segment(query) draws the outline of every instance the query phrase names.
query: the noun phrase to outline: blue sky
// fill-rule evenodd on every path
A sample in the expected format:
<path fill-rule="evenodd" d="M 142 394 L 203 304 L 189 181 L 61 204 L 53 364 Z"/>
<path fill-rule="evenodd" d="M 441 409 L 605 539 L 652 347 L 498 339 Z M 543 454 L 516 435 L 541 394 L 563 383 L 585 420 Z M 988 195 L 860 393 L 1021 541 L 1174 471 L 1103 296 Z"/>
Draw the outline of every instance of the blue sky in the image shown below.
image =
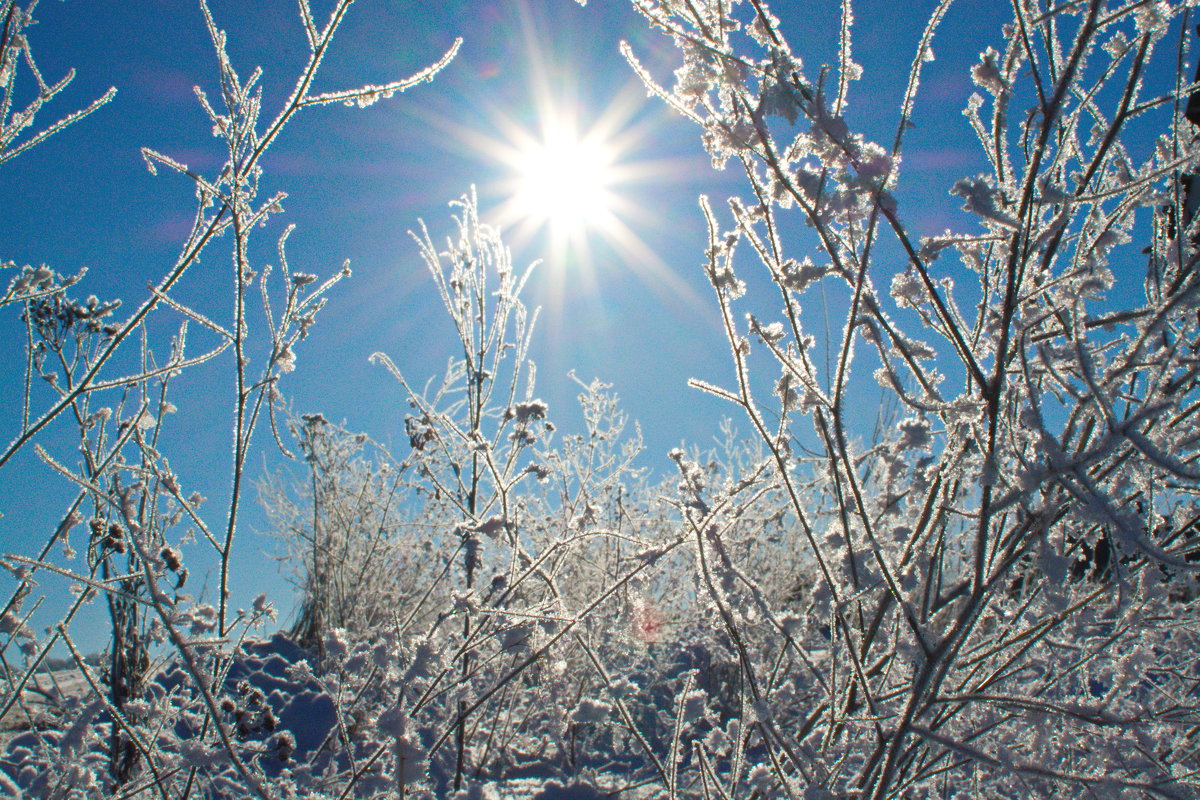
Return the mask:
<path fill-rule="evenodd" d="M 405 451 L 403 396 L 388 373 L 367 363 L 370 353 L 382 349 L 417 384 L 442 372 L 453 349 L 452 331 L 408 232 L 423 218 L 437 240 L 451 232 L 449 202 L 477 184 L 482 213 L 494 216 L 512 193 L 513 170 L 480 142 L 509 142 L 515 130 L 535 134 L 547 113 L 571 116 L 584 128 L 609 124 L 626 181 L 612 189 L 622 199 L 625 244 L 594 233 L 585 252 L 551 247 L 545 233 L 526 231 L 512 241 L 518 266 L 546 255 L 524 299 L 543 310 L 532 355 L 538 366 L 539 390 L 562 429 L 576 427 L 575 386 L 565 373 L 612 382 L 627 412 L 642 424 L 648 448 L 643 464 L 663 473 L 671 466 L 665 452 L 683 442 L 708 446 L 727 407 L 685 385 L 690 376 L 727 384 L 731 370 L 715 304 L 700 268 L 706 236 L 695 197 L 703 191 L 717 201 L 744 188 L 735 171 L 714 172 L 695 128 L 647 94 L 617 51 L 622 39 L 668 84 L 677 57 L 670 41 L 650 30 L 627 2 L 595 0 L 584 8 L 568 0 L 448 0 L 432 3 L 362 0 L 353 6 L 319 78 L 319 91 L 403 78 L 438 58 L 459 35 L 465 39 L 459 57 L 432 82 L 363 110 L 331 106 L 301 113 L 265 160 L 265 192 L 286 191 L 285 211 L 259 237 L 261 261 L 274 261 L 274 242 L 286 224 L 298 225 L 288 248 L 292 269 L 328 276 L 349 258 L 355 276 L 337 287 L 282 388 L 298 412 L 316 411 Z M 114 102 L 0 169 L 0 259 L 50 266 L 64 274 L 90 269 L 79 293 L 136 302 L 174 260 L 194 210 L 193 190 L 179 175 L 147 173 L 138 148 L 147 145 L 205 173 L 220 167 L 222 153 L 191 91 L 197 83 L 215 96 L 214 60 L 197 4 L 43 0 L 30 36 L 41 71 L 52 81 L 74 66 L 77 80 L 44 113 L 46 123 L 117 86 Z M 902 213 L 919 234 L 935 233 L 964 220 L 947 188 L 984 165 L 960 111 L 972 89 L 967 72 L 1007 5 L 966 0 L 953 8 L 934 47 L 939 59 L 928 68 L 906 157 Z M 871 135 L 890 142 L 909 63 L 932 3 L 919 0 L 901 17 L 892 2 L 858 3 L 855 51 L 867 74 L 853 94 L 849 119 Z M 216 513 L 228 488 L 230 390 L 223 369 L 205 368 L 180 379 L 167 452 L 176 471 L 208 497 Z M 307 51 L 292 0 L 213 0 L 211 7 L 242 77 L 262 65 L 266 117 L 283 100 Z M 23 552 L 42 540 L 60 511 L 50 472 L 29 453 L 0 472 L 1 549 Z M 808 66 L 831 62 L 836 56 L 837 5 L 782 1 L 771 6 Z M 200 307 L 223 294 L 229 254 L 218 241 L 180 290 Z M 7 375 L 21 375 L 21 326 L 11 311 L 0 323 L 7 347 L 0 356 Z M 257 556 L 243 560 L 242 583 L 277 587 L 274 565 Z M 6 438 L 14 433 L 20 381 L 12 378 L 0 389 Z M 271 544 L 251 534 L 265 523 L 251 502 L 242 523 L 244 552 L 256 553 Z M 275 460 L 264 428 L 251 473 Z M 873 408 L 878 389 L 863 399 Z"/>

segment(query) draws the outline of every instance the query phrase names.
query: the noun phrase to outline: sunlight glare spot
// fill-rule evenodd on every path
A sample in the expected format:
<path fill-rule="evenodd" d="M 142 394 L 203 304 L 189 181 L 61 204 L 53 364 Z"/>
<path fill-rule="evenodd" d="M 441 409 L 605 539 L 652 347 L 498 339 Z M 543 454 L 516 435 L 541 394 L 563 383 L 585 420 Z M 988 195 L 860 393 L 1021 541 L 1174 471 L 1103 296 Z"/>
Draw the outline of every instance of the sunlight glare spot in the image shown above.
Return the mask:
<path fill-rule="evenodd" d="M 610 201 L 608 189 L 613 158 L 609 149 L 597 143 L 566 136 L 558 136 L 530 146 L 522 153 L 517 169 L 520 179 L 515 200 L 521 214 L 565 231 L 579 230 L 595 224 L 609 209 Z"/>

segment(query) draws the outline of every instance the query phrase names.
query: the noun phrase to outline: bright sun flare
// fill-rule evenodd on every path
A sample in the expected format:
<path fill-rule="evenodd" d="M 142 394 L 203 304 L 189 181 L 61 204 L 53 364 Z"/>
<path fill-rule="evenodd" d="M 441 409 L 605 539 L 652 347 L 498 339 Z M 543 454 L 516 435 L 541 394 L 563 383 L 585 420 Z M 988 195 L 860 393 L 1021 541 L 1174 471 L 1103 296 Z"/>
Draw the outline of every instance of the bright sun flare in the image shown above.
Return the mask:
<path fill-rule="evenodd" d="M 606 105 L 587 112 L 579 103 L 556 96 L 544 82 L 535 80 L 532 111 L 519 119 L 493 108 L 487 133 L 449 119 L 437 120 L 455 142 L 480 155 L 497 170 L 496 178 L 483 187 L 484 195 L 496 198 L 486 219 L 502 231 L 506 242 L 524 257 L 543 262 L 543 296 L 553 309 L 569 294 L 586 297 L 598 295 L 604 272 L 626 268 L 638 274 L 646 286 L 672 304 L 701 305 L 698 297 L 631 228 L 629 222 L 646 223 L 654 214 L 638 200 L 652 186 L 677 181 L 682 173 L 692 168 L 691 161 L 632 159 L 658 131 L 658 122 L 652 118 L 637 119 L 645 103 L 645 87 L 632 81 Z"/>
<path fill-rule="evenodd" d="M 548 226 L 559 234 L 570 234 L 601 226 L 602 220 L 611 213 L 614 155 L 611 149 L 600 143 L 563 131 L 549 134 L 544 141 L 531 141 L 521 150 L 514 165 L 518 178 L 514 202 L 516 214 Z"/>

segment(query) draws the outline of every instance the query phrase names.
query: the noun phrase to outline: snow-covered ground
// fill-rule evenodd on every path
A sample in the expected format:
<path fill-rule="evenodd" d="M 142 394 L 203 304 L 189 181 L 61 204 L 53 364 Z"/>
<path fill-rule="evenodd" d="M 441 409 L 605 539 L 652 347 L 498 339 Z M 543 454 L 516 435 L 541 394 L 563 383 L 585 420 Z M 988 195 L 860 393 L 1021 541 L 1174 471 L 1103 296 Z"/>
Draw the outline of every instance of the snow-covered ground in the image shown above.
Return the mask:
<path fill-rule="evenodd" d="M 336 697 L 330 695 L 321 678 L 306 668 L 315 658 L 279 633 L 266 639 L 245 641 L 225 675 L 222 698 L 238 698 L 238 708 L 228 718 L 246 752 L 270 751 L 279 734 L 290 734 L 294 749 L 289 759 L 262 756 L 258 761 L 268 780 L 290 767 L 319 773 L 345 769 L 335 753 L 340 728 Z M 0 797 L 37 797 L 57 785 L 67 761 L 92 770 L 98 778 L 107 771 L 108 722 L 82 673 L 75 668 L 40 672 L 25 690 L 22 702 L 0 722 Z M 654 787 L 629 786 L 623 775 L 609 773 L 593 774 L 591 783 L 575 782 L 545 762 L 522 765 L 517 776 L 472 785 L 467 800 L 598 800 L 603 797 L 636 799 L 652 797 Z M 165 764 L 195 758 L 203 738 L 190 724 L 195 717 L 185 712 L 157 730 Z M 146 695 L 169 707 L 186 707 L 192 694 L 188 678 L 177 662 L 169 662 L 149 679 Z M 352 742 L 352 748 L 360 754 L 370 749 L 371 741 Z M 102 733 L 89 736 L 81 735 L 79 720 Z"/>
<path fill-rule="evenodd" d="M 82 697 L 89 689 L 81 672 L 70 668 L 36 673 L 24 690 L 21 702 L 13 707 L 0 721 L 0 743 L 6 744 L 16 732 L 27 730 L 31 727 L 31 721 L 35 724 L 51 722 L 57 710 L 67 698 Z"/>

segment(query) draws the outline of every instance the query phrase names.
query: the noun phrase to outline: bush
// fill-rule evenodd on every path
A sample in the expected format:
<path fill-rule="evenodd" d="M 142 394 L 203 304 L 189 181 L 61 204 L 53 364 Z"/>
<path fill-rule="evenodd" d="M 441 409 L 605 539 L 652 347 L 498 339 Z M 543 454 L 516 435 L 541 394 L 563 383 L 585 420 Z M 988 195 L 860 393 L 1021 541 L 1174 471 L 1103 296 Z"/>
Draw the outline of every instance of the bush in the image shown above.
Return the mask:
<path fill-rule="evenodd" d="M 637 462 L 643 444 L 606 383 L 579 381 L 583 431 L 559 432 L 537 391 L 529 351 L 537 317 L 520 299 L 527 280 L 468 194 L 457 206 L 456 230 L 442 249 L 423 228 L 416 240 L 463 354 L 423 391 L 381 353 L 408 403 L 404 457 L 317 414 L 291 416 L 278 387 L 334 283 L 290 270 L 280 241 L 281 286 L 252 270 L 246 242 L 279 201 L 257 198 L 261 156 L 301 106 L 338 101 L 371 102 L 432 76 L 315 97 L 306 89 L 348 2 L 320 29 L 300 3 L 312 57 L 276 122 L 260 132 L 257 94 L 230 67 L 222 34 L 204 9 L 222 77 L 224 109 L 205 108 L 233 156 L 207 179 L 150 150 L 146 163 L 184 174 L 198 189 L 197 219 L 178 262 L 124 321 L 115 302 L 72 299 L 75 282 L 46 268 L 20 270 L 1 303 L 22 306 L 30 338 L 27 402 L 3 466 L 57 418 L 75 420 L 82 459 L 77 468 L 37 451 L 78 493 L 42 552 L 6 557 L 18 586 L 4 613 L 4 714 L 25 712 L 28 730 L 7 742 L 0 790 L 42 796 L 571 796 L 863 798 L 1066 796 L 1188 798 L 1200 791 L 1196 600 L 1198 303 L 1193 86 L 1183 73 L 1189 13 L 1182 2 L 1017 4 L 996 46 L 981 53 L 967 115 L 992 169 L 951 186 L 974 220 L 966 230 L 918 239 L 910 230 L 902 164 L 917 95 L 948 1 L 934 11 L 914 59 L 894 136 L 885 147 L 854 131 L 845 110 L 862 70 L 852 60 L 850 3 L 844 3 L 838 65 L 810 76 L 764 4 L 641 2 L 636 7 L 681 50 L 671 89 L 625 51 L 650 90 L 699 125 L 715 166 L 741 165 L 748 188 L 721 211 L 700 199 L 709 228 L 705 267 L 729 344 L 729 383 L 692 382 L 727 403 L 753 434 L 746 442 L 727 425 L 714 452 L 672 450 L 677 475 L 660 485 Z M 240 613 L 228 607 L 229 571 L 251 444 L 261 423 L 304 472 L 269 476 L 261 490 L 303 596 L 289 633 L 253 638 L 275 612 L 265 596 Z M 224 358 L 235 389 L 231 506 L 210 512 L 167 463 L 171 381 L 182 371 Z M 219 232 L 232 233 L 232 319 L 204 318 L 171 291 Z M 65 645 L 83 688 L 35 715 L 27 692 L 56 645 Z M 190 526 L 220 566 L 214 606 L 189 596 L 180 528 Z M 81 589 L 66 617 L 42 637 L 29 627 L 43 576 L 65 576 Z M 112 637 L 101 669 L 80 654 L 71 628 L 81 607 L 103 597 Z M 840 335 L 813 334 L 801 306 L 823 293 L 844 305 Z M 18 70 L 29 13 L 8 2 L 0 70 Z M 867 369 L 887 396 L 868 435 L 851 397 Z M 164 350 L 145 325 L 152 308 L 179 314 L 182 329 Z M 258 283 L 270 329 L 247 338 L 246 293 Z M 49 555 L 82 525 L 89 539 L 84 560 Z M 213 335 L 207 353 L 186 351 L 188 325 Z M 0 138 L 0 163 L 40 138 Z M 263 372 L 248 374 L 246 352 L 261 339 Z M 132 372 L 115 356 L 140 341 Z"/>
<path fill-rule="evenodd" d="M 754 503 L 690 489 L 685 518 L 714 616 L 735 646 L 752 706 L 746 734 L 768 757 L 749 772 L 768 795 L 892 797 L 970 793 L 991 797 L 1057 793 L 1181 797 L 1195 793 L 1195 619 L 1191 593 L 1172 588 L 1191 571 L 1196 479 L 1196 236 L 1190 195 L 1196 140 L 1183 109 L 1190 90 L 1180 64 L 1188 12 L 1179 4 L 1017 4 L 997 49 L 986 49 L 971 74 L 979 88 L 965 111 L 993 170 L 955 183 L 976 228 L 917 240 L 903 222 L 902 159 L 919 80 L 947 3 L 935 10 L 916 54 L 894 139 L 881 146 L 852 131 L 843 112 L 861 70 L 852 60 L 850 5 L 844 5 L 839 65 L 811 79 L 764 6 L 684 8 L 668 3 L 640 4 L 651 23 L 672 35 L 684 58 L 672 89 L 662 87 L 628 55 L 654 93 L 700 125 L 715 165 L 742 165 L 752 194 L 729 200 L 728 223 L 702 200 L 709 223 L 708 272 L 723 317 L 735 373 L 730 388 L 694 382 L 741 411 L 770 453 L 765 469 L 781 485 L 816 575 L 794 593 L 804 612 L 792 626 L 778 616 L 753 573 L 728 551 L 724 529 Z M 871 443 L 861 445 L 851 412 L 851 377 L 866 368 L 895 400 L 899 418 Z M 772 317 L 736 315 L 746 290 L 740 256 L 747 247 L 769 277 L 783 310 Z M 840 286 L 847 301 L 840 338 L 813 336 L 800 307 L 818 288 Z M 1146 96 L 1152 75 L 1175 74 L 1165 94 Z M 769 394 L 754 376 L 762 369 L 779 376 Z M 812 234 L 793 238 L 789 217 L 800 218 Z M 696 467 L 679 460 L 686 479 Z"/>

